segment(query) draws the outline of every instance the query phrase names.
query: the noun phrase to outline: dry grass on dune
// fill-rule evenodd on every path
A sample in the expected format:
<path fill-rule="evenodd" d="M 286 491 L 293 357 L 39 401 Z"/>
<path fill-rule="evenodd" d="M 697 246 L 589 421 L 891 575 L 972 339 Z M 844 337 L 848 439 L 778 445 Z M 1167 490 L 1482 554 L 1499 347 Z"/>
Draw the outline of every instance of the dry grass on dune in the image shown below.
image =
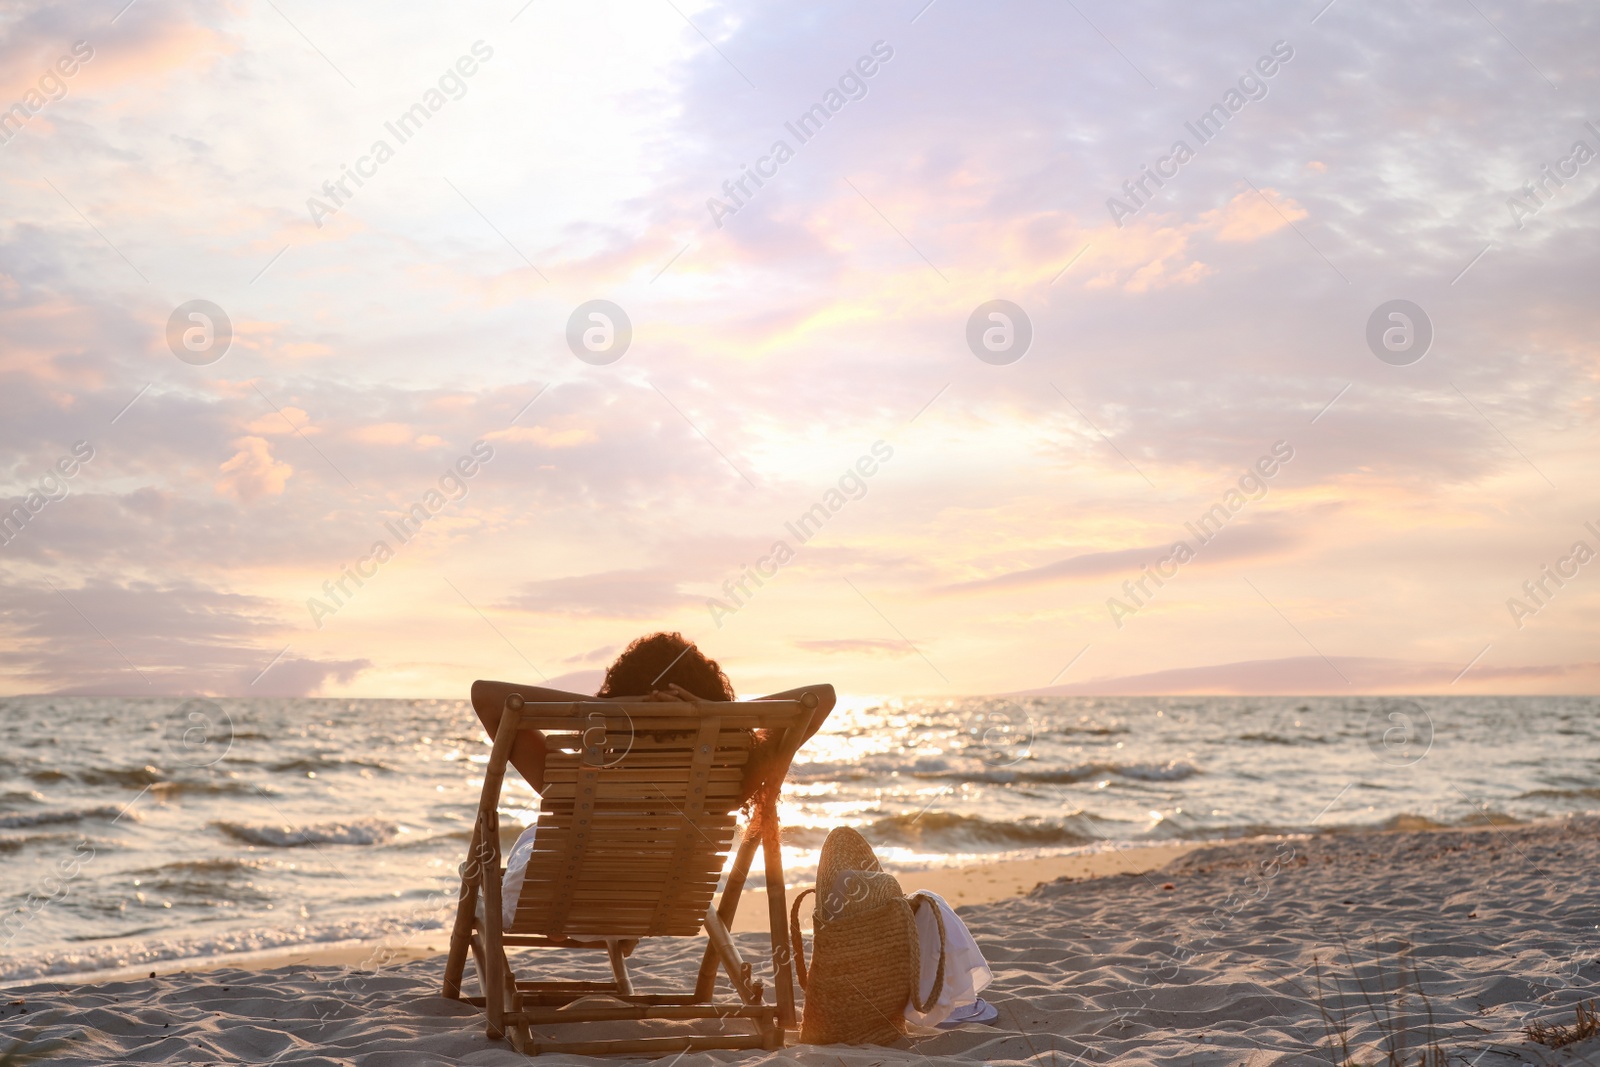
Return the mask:
<path fill-rule="evenodd" d="M 1379 974 L 1378 988 L 1370 991 L 1352 966 L 1352 976 L 1358 987 L 1360 1004 L 1372 1017 L 1381 1035 L 1379 1046 L 1383 1058 L 1373 1063 L 1391 1067 L 1446 1067 L 1448 1058 L 1440 1045 L 1432 1006 L 1424 990 L 1409 944 L 1403 942 L 1396 955 L 1392 988 L 1385 988 L 1383 982 L 1383 956 L 1376 942 L 1373 947 L 1374 962 Z M 1336 1062 L 1341 1067 L 1367 1067 L 1367 1062 L 1356 1058 L 1351 1051 L 1350 1009 L 1341 993 L 1331 1009 L 1324 989 L 1320 959 L 1314 959 L 1316 1006 L 1328 1036 L 1328 1048 L 1338 1050 Z M 1405 1023 L 1413 994 L 1425 1011 L 1425 1023 L 1419 1036 Z M 1344 945 L 1346 959 L 1350 958 L 1349 945 Z M 1408 977 L 1406 970 L 1408 961 L 1412 967 Z"/>
<path fill-rule="evenodd" d="M 1572 1026 L 1538 1023 L 1526 1027 L 1525 1032 L 1531 1041 L 1554 1049 L 1577 1043 L 1600 1034 L 1600 1017 L 1596 1013 L 1594 1000 L 1588 1003 L 1575 1005 L 1575 1022 Z"/>

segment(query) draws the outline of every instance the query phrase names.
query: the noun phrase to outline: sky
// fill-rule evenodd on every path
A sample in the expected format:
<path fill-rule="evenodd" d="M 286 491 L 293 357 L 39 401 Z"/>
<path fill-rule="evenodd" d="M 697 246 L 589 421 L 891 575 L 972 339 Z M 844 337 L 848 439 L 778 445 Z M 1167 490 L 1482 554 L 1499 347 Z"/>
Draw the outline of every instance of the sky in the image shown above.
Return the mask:
<path fill-rule="evenodd" d="M 6 5 L 0 26 L 0 506 L 0 694 L 463 697 L 475 677 L 584 686 L 636 634 L 677 629 L 722 663 L 742 696 L 824 680 L 849 693 L 1596 693 L 1600 687 L 1600 492 L 1596 492 L 1600 8 L 1575 2 L 1050 3 L 899 0 L 793 6 L 648 0 L 407 5 L 100 0 Z"/>

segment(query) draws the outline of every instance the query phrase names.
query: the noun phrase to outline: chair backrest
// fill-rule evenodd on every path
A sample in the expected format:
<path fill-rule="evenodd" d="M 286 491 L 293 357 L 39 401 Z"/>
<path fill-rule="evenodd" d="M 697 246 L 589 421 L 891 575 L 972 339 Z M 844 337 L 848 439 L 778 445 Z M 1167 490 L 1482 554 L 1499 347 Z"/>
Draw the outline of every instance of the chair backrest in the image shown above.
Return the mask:
<path fill-rule="evenodd" d="M 518 712 L 519 729 L 536 728 L 546 733 L 545 790 L 541 797 L 535 844 L 508 934 L 533 934 L 547 937 L 693 935 L 699 931 L 733 841 L 745 770 L 759 728 L 786 761 L 812 713 L 797 700 L 687 703 L 615 702 L 525 703 Z"/>

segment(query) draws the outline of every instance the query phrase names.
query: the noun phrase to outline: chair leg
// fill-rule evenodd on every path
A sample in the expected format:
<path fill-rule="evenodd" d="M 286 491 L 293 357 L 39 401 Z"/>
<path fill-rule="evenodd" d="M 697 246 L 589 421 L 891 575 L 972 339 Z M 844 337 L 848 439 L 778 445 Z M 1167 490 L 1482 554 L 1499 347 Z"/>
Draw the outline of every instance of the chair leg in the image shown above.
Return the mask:
<path fill-rule="evenodd" d="M 504 1016 L 506 1003 L 506 972 L 502 960 L 498 961 L 494 958 L 497 945 L 489 945 L 488 950 L 490 957 L 484 970 L 480 976 L 484 980 L 485 1010 L 487 1021 L 487 1035 L 492 1040 L 505 1038 Z"/>
<path fill-rule="evenodd" d="M 484 983 L 485 1005 L 488 1035 L 492 1040 L 506 1037 L 505 1014 L 515 987 L 501 932 L 498 914 L 489 914 L 490 908 L 498 908 L 498 901 L 485 901 L 486 907 L 477 920 L 482 929 L 485 958 L 479 979 Z M 483 894 L 490 897 L 498 894 Z"/>
<path fill-rule="evenodd" d="M 761 845 L 760 837 L 747 827 L 740 841 L 734 864 L 731 869 L 716 912 L 724 925 L 731 928 L 746 879 L 756 851 Z M 709 943 L 702 959 L 694 993 L 698 1002 L 709 1002 L 713 999 L 719 960 L 715 947 Z"/>
<path fill-rule="evenodd" d="M 708 908 L 705 920 L 705 928 L 712 948 L 719 958 L 735 991 L 746 1004 L 754 1006 L 761 1004 L 763 998 L 761 982 L 752 978 L 750 965 L 742 960 L 730 932 L 714 909 Z"/>
<path fill-rule="evenodd" d="M 506 990 L 506 1007 L 511 1018 L 506 1027 L 506 1036 L 514 1049 L 520 1052 L 526 1052 L 531 1040 L 531 1030 L 522 1015 L 524 1007 L 524 999 L 521 993 L 516 990 L 516 981 L 514 972 L 507 961 L 505 972 Z"/>
<path fill-rule="evenodd" d="M 784 1030 L 776 1024 L 775 1019 L 763 1018 L 756 1021 L 763 1050 L 782 1050 L 785 1046 Z"/>
<path fill-rule="evenodd" d="M 769 800 L 763 813 L 762 824 L 770 829 L 764 834 L 763 847 L 773 965 L 773 981 L 779 1025 L 786 1030 L 796 1029 L 797 1021 L 789 942 L 786 894 L 775 804 Z"/>
<path fill-rule="evenodd" d="M 480 846 L 479 826 L 475 824 L 467 861 L 462 867 L 462 879 L 443 983 L 443 997 L 459 1000 L 468 950 L 473 938 L 476 900 L 482 867 L 478 861 Z"/>
<path fill-rule="evenodd" d="M 487 983 L 485 976 L 487 972 L 486 956 L 481 937 L 475 931 L 471 937 L 469 946 L 475 966 L 475 972 L 477 976 L 480 994 L 486 995 Z"/>
<path fill-rule="evenodd" d="M 486 960 L 481 976 L 484 984 L 488 1036 L 493 1040 L 505 1037 L 505 1015 L 509 997 L 506 976 L 509 972 L 502 933 L 501 886 L 504 874 L 501 865 L 498 812 L 498 802 L 505 773 L 520 725 L 519 715 L 523 702 L 520 695 L 514 694 L 507 697 L 487 766 L 473 835 L 479 846 L 470 858 L 476 862 L 476 873 L 480 892 L 474 895 L 475 924 L 482 930 Z"/>
<path fill-rule="evenodd" d="M 629 996 L 632 992 L 631 982 L 627 973 L 625 960 L 620 942 L 613 939 L 606 942 L 607 949 L 611 964 L 618 993 L 623 996 Z"/>

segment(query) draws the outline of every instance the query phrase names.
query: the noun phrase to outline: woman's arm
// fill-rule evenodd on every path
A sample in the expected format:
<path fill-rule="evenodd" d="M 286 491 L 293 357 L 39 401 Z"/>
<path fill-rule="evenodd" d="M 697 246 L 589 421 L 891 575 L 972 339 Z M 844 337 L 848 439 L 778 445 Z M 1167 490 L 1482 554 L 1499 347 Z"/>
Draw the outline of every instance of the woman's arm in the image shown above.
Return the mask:
<path fill-rule="evenodd" d="M 783 700 L 798 700 L 808 695 L 814 695 L 818 701 L 808 728 L 802 739 L 802 743 L 815 734 L 836 704 L 836 695 L 832 685 L 822 684 L 789 690 L 753 699 L 760 701 Z M 653 692 L 647 697 L 626 699 L 655 700 L 677 700 L 697 704 L 703 700 L 675 683 L 669 683 L 666 690 Z"/>
<path fill-rule="evenodd" d="M 757 700 L 797 700 L 808 694 L 814 694 L 818 700 L 818 706 L 814 712 L 809 726 L 802 738 L 802 743 L 814 735 L 831 712 L 836 704 L 836 694 L 832 685 L 822 684 L 793 689 L 757 698 Z"/>
<path fill-rule="evenodd" d="M 816 697 L 817 703 L 806 731 L 801 739 L 801 744 L 816 733 L 836 704 L 836 695 L 832 685 L 822 684 L 789 690 L 753 699 L 758 701 L 781 700 L 798 700 L 808 695 Z M 666 690 L 652 692 L 648 697 L 627 699 L 658 700 L 678 700 L 691 703 L 699 703 L 703 700 L 676 683 L 669 683 Z"/>
<path fill-rule="evenodd" d="M 471 694 L 473 706 L 490 738 L 495 737 L 506 697 L 516 692 L 529 702 L 593 701 L 601 698 L 542 687 L 481 680 L 473 683 Z M 544 790 L 544 766 L 547 747 L 542 734 L 538 730 L 528 729 L 519 732 L 510 757 L 511 764 L 538 793 Z M 802 743 L 816 733 L 836 704 L 836 692 L 830 684 L 802 687 L 764 696 L 757 700 L 797 700 L 808 694 L 817 696 L 818 705 L 802 738 Z M 698 700 L 675 685 L 669 685 L 668 689 L 641 697 L 609 698 L 613 700 Z"/>
<path fill-rule="evenodd" d="M 593 701 L 595 697 L 540 687 L 481 680 L 474 682 L 471 692 L 472 704 L 490 738 L 495 738 L 507 696 L 517 692 L 527 701 Z M 511 764 L 537 792 L 542 793 L 545 785 L 544 766 L 547 748 L 542 734 L 538 730 L 528 729 L 519 732 L 510 755 Z"/>

